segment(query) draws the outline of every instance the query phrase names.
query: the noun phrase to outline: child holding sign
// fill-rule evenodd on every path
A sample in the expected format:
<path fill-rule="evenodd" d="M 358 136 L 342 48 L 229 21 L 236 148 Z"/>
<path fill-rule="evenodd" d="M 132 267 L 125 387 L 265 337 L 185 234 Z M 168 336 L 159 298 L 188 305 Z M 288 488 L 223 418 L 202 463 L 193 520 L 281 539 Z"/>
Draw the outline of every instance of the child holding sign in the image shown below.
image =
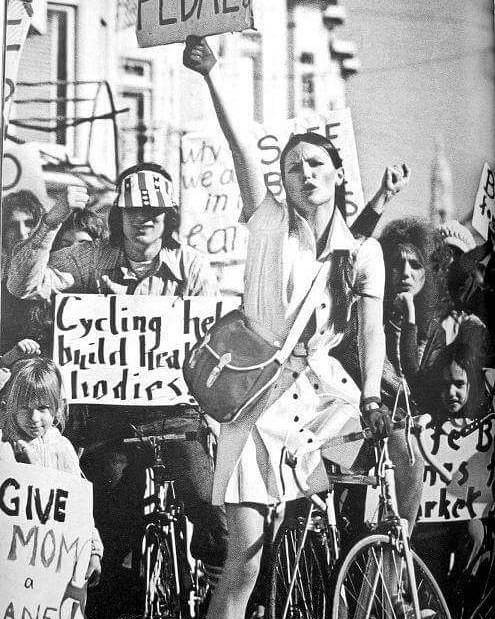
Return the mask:
<path fill-rule="evenodd" d="M 48 358 L 38 357 L 19 361 L 14 364 L 10 379 L 6 386 L 3 408 L 0 418 L 0 425 L 3 429 L 3 435 L 0 439 L 10 444 L 10 448 L 1 443 L 0 458 L 16 460 L 62 471 L 80 476 L 79 461 L 73 446 L 59 431 L 64 429 L 66 414 L 66 405 L 63 395 L 62 379 L 58 367 Z M 91 557 L 86 576 L 91 585 L 97 584 L 101 570 L 101 558 L 103 549 L 97 529 L 93 532 Z"/>

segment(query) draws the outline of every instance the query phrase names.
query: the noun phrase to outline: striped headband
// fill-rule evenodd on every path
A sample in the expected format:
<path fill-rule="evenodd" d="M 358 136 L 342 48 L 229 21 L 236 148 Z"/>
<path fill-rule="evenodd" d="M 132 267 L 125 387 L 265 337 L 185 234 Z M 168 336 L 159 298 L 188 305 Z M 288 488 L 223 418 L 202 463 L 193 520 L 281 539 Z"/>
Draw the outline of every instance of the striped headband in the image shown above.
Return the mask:
<path fill-rule="evenodd" d="M 173 186 L 171 181 L 158 172 L 144 169 L 136 172 L 133 172 L 122 178 L 119 189 L 119 194 L 117 202 L 117 206 L 121 208 L 158 208 L 162 209 L 171 208 L 176 208 L 173 199 Z"/>

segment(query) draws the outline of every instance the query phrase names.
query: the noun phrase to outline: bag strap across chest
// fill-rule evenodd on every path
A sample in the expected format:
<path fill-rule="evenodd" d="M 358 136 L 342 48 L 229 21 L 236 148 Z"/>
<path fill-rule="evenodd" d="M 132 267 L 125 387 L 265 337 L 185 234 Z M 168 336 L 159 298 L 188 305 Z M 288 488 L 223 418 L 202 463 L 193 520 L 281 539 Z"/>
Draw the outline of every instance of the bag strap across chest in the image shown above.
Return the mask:
<path fill-rule="evenodd" d="M 276 355 L 276 359 L 282 364 L 287 360 L 295 347 L 315 308 L 319 301 L 322 292 L 326 286 L 331 266 L 331 258 L 321 264 L 308 292 L 301 306 L 297 316 L 281 349 Z"/>

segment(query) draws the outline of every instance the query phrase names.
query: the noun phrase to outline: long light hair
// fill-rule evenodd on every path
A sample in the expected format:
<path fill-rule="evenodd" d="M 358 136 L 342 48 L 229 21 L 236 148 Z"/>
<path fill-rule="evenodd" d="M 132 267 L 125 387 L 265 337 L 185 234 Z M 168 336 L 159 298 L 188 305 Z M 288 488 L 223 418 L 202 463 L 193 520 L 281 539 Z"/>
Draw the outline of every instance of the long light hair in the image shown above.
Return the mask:
<path fill-rule="evenodd" d="M 3 415 L 4 419 L 4 439 L 9 440 L 18 440 L 22 432 L 17 423 L 17 412 L 22 406 L 42 402 L 48 406 L 54 415 L 54 423 L 62 432 L 65 426 L 66 414 L 62 378 L 59 369 L 51 359 L 42 357 L 36 357 L 19 361 L 13 365 L 11 376 L 5 388 L 5 402 Z"/>

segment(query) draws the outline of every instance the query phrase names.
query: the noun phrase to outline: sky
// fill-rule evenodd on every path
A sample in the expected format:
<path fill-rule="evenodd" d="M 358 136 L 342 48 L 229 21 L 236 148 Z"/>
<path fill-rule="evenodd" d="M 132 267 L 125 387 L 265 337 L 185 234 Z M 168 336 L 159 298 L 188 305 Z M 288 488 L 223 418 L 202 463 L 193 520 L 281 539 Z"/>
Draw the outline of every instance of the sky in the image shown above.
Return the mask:
<path fill-rule="evenodd" d="M 354 41 L 362 67 L 360 73 L 348 80 L 347 103 L 352 109 L 365 196 L 370 196 L 376 189 L 385 166 L 390 163 L 406 162 L 412 169 L 411 184 L 386 214 L 385 220 L 406 215 L 429 215 L 431 167 L 437 139 L 442 142 L 452 172 L 454 201 L 459 220 L 469 216 L 472 209 L 483 163 L 495 163 L 495 116 L 493 0 L 416 0 L 413 4 L 408 0 L 344 0 L 348 16 L 346 26 L 335 31 L 336 36 Z"/>

